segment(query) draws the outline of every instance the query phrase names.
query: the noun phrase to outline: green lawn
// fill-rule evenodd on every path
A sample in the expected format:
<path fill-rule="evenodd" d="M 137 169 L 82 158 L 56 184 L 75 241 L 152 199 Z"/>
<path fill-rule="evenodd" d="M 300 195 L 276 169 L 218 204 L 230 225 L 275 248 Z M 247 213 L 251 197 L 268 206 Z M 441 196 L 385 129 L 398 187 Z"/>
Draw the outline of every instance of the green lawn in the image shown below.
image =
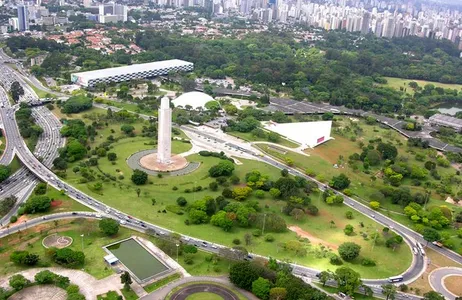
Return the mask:
<path fill-rule="evenodd" d="M 252 142 L 259 141 L 268 142 L 267 140 L 259 138 L 253 135 L 250 132 L 246 133 L 234 131 L 232 132 L 227 132 L 228 134 L 239 138 L 246 141 Z M 293 148 L 297 148 L 299 145 L 295 143 L 281 137 L 280 136 L 279 141 L 278 141 L 274 144 L 278 144 L 286 147 Z"/>
<path fill-rule="evenodd" d="M 122 289 L 121 290 L 121 291 L 125 299 L 126 300 L 134 300 L 139 299 L 139 298 L 136 293 L 132 290 L 131 289 L 127 291 L 128 290 Z"/>
<path fill-rule="evenodd" d="M 230 266 L 234 263 L 222 257 L 217 257 L 218 260 L 215 262 L 211 261 L 207 261 L 207 258 L 211 258 L 212 254 L 207 252 L 199 251 L 193 255 L 194 259 L 192 264 L 188 264 L 184 263 L 184 256 L 179 256 L 179 262 L 185 269 L 189 273 L 193 276 L 215 276 L 224 275 L 228 274 Z"/>
<path fill-rule="evenodd" d="M 32 88 L 39 98 L 46 98 L 52 96 L 51 94 L 38 88 L 33 84 L 29 83 L 31 84 L 28 83 L 31 88 Z"/>
<path fill-rule="evenodd" d="M 4 136 L 2 135 L 0 138 L 0 151 L 1 151 L 0 153 L 3 153 L 4 148 L 5 150 L 6 144 L 6 140 Z"/>
<path fill-rule="evenodd" d="M 144 288 L 147 293 L 151 293 L 156 290 L 168 284 L 169 283 L 181 278 L 181 276 L 179 273 L 175 273 L 175 274 L 170 275 L 155 282 L 148 285 L 144 286 Z"/>
<path fill-rule="evenodd" d="M 11 170 L 11 174 L 12 174 L 21 168 L 22 164 L 18 157 L 16 156 L 15 156 L 9 166 L 10 166 Z"/>
<path fill-rule="evenodd" d="M 436 82 L 427 81 L 423 80 L 415 80 L 399 78 L 389 77 L 384 77 L 388 82 L 384 85 L 398 90 L 402 87 L 406 89 L 407 93 L 413 94 L 414 92 L 412 88 L 410 88 L 408 84 L 413 81 L 417 83 L 419 86 L 423 88 L 426 84 L 432 84 L 436 87 L 441 87 L 445 89 L 457 89 L 459 92 L 462 88 L 462 84 L 448 84 Z"/>
<path fill-rule="evenodd" d="M 97 296 L 97 300 L 118 300 L 118 298 L 119 294 L 117 292 L 113 291 L 110 291 L 103 295 L 99 295 Z"/>

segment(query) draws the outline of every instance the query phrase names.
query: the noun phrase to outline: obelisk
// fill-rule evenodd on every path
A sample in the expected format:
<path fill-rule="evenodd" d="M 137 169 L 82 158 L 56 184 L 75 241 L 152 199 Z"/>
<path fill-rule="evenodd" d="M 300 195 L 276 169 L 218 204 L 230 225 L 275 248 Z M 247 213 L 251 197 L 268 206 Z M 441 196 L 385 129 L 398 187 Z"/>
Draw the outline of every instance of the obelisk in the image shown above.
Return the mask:
<path fill-rule="evenodd" d="M 161 164 L 169 164 L 171 161 L 171 126 L 172 110 L 171 110 L 168 97 L 163 97 L 161 100 L 161 104 L 158 113 L 158 134 L 157 157 L 157 162 Z"/>

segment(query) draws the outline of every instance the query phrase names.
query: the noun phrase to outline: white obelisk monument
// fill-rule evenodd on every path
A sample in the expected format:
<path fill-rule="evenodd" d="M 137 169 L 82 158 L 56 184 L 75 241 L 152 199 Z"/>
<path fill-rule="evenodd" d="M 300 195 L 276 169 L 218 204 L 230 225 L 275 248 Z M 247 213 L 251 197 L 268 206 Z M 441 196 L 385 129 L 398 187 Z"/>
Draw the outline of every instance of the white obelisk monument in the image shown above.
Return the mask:
<path fill-rule="evenodd" d="M 172 121 L 171 123 L 172 115 L 172 109 L 170 108 L 169 99 L 168 97 L 163 97 L 161 100 L 161 104 L 158 113 L 158 134 L 157 157 L 157 162 L 161 164 L 169 164 L 171 161 L 171 131 Z"/>

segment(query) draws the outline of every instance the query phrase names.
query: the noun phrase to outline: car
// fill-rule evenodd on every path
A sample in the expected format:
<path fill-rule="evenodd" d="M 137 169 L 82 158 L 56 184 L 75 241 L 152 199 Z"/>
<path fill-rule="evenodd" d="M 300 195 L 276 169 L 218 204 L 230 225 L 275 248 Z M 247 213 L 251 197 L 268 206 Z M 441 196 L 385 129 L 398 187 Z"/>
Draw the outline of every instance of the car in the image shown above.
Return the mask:
<path fill-rule="evenodd" d="M 373 214 L 369 215 L 373 218 L 375 218 L 375 215 Z"/>
<path fill-rule="evenodd" d="M 126 221 L 122 220 L 121 220 L 118 222 L 122 225 L 125 225 L 126 223 Z"/>
<path fill-rule="evenodd" d="M 72 212 L 72 215 L 77 215 L 79 213 L 75 212 Z"/>

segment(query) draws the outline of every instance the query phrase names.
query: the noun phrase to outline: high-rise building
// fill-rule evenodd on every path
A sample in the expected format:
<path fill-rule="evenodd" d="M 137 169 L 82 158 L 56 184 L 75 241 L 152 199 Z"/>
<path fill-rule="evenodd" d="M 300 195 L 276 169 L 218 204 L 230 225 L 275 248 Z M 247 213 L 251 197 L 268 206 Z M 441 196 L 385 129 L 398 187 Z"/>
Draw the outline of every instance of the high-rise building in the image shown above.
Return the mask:
<path fill-rule="evenodd" d="M 128 11 L 127 6 L 119 4 L 115 4 L 114 2 L 113 14 L 117 16 L 118 16 L 120 21 L 126 22 L 128 18 Z"/>
<path fill-rule="evenodd" d="M 9 25 L 10 25 L 12 30 L 14 31 L 18 30 L 19 24 L 18 18 L 14 17 L 9 19 Z"/>
<path fill-rule="evenodd" d="M 29 23 L 28 10 L 27 6 L 23 5 L 19 5 L 17 6 L 18 22 L 18 30 L 21 31 L 25 31 L 29 30 Z"/>
<path fill-rule="evenodd" d="M 370 24 L 371 18 L 371 14 L 367 11 L 365 11 L 363 15 L 361 27 L 361 32 L 362 34 L 366 34 L 369 33 Z"/>
<path fill-rule="evenodd" d="M 90 7 L 92 2 L 92 0 L 83 0 L 83 6 L 86 7 Z"/>

